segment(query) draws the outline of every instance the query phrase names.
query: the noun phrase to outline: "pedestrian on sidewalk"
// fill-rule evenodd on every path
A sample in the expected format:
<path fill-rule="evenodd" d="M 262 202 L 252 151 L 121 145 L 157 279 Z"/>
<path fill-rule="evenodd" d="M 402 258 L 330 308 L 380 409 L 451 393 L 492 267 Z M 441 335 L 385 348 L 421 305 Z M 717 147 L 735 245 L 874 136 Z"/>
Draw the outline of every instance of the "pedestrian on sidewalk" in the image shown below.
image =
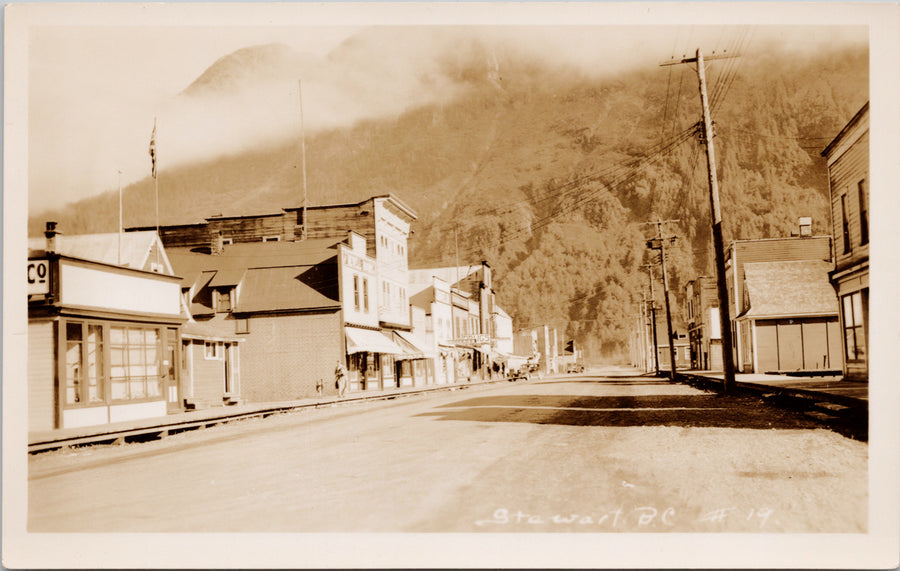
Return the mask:
<path fill-rule="evenodd" d="M 345 368 L 342 362 L 338 360 L 336 365 L 335 372 L 335 384 L 338 391 L 338 397 L 343 398 L 346 390 L 347 382 L 347 376 Z"/>

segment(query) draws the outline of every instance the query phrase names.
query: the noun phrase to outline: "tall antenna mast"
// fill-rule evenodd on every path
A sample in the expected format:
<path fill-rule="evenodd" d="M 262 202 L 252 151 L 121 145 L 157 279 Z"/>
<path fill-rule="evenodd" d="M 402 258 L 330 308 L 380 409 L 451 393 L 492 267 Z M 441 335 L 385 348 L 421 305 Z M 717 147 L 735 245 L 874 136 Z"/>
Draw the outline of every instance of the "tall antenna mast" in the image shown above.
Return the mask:
<path fill-rule="evenodd" d="M 301 240 L 305 240 L 307 236 L 307 185 L 306 162 L 305 139 L 305 132 L 303 114 L 302 89 L 302 80 L 298 80 L 298 88 L 300 108 L 301 145 L 303 202 L 302 211 L 302 219 L 303 223 L 302 228 Z"/>
<path fill-rule="evenodd" d="M 118 235 L 118 253 L 117 255 L 118 265 L 122 265 L 121 255 L 123 224 L 122 215 L 122 192 L 121 177 L 122 171 L 118 169 L 118 184 L 119 212 Z"/>

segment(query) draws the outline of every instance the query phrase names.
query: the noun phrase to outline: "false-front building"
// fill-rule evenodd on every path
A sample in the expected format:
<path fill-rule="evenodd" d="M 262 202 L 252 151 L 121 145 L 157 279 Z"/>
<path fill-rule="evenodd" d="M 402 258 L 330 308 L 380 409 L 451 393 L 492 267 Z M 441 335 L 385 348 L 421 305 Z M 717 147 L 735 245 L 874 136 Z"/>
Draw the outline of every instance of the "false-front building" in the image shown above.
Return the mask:
<path fill-rule="evenodd" d="M 846 379 L 868 380 L 869 346 L 868 339 L 869 267 L 869 110 L 867 102 L 822 153 L 827 159 L 830 185 L 832 230 L 835 239 L 834 266 L 829 278 L 839 298 L 844 362 L 843 374 Z"/>
<path fill-rule="evenodd" d="M 180 326 L 185 320 L 180 300 L 179 280 L 174 274 L 155 232 L 143 232 L 122 236 L 115 234 L 57 236 L 54 223 L 49 223 L 45 239 L 29 242 L 28 273 L 28 401 L 29 431 L 38 432 L 165 416 L 168 412 L 182 410 L 179 382 Z"/>

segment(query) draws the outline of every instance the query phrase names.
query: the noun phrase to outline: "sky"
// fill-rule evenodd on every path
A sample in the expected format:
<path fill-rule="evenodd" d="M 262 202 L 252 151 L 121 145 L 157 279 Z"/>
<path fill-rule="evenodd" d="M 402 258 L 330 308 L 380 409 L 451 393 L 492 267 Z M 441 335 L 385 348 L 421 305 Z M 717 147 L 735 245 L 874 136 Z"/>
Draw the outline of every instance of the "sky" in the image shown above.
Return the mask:
<path fill-rule="evenodd" d="M 477 14 L 458 19 L 463 28 L 437 30 L 372 13 L 355 18 L 309 19 L 303 13 L 262 9 L 244 18 L 222 19 L 220 12 L 192 12 L 188 18 L 176 9 L 148 8 L 153 14 L 118 13 L 120 6 L 88 12 L 42 14 L 30 28 L 24 59 L 26 63 L 28 152 L 27 159 L 29 210 L 33 214 L 139 181 L 150 174 L 149 142 L 155 121 L 160 177 L 167 168 L 297 136 L 301 128 L 296 82 L 261 82 L 225 97 L 193 99 L 178 95 L 219 58 L 247 46 L 280 42 L 318 62 L 303 85 L 303 124 L 308 136 L 320 129 L 352 124 L 359 119 L 395 115 L 407 108 L 454 96 L 453 86 L 442 77 L 435 63 L 438 57 L 464 48 L 465 38 L 480 37 L 503 49 L 514 49 L 552 63 L 574 66 L 590 74 L 609 74 L 635 67 L 654 68 L 662 61 L 701 47 L 708 52 L 730 48 L 760 49 L 771 43 L 805 52 L 868 42 L 865 26 L 835 27 L 740 26 L 731 22 L 672 25 L 634 25 L 629 17 L 599 17 L 589 26 L 582 25 L 584 17 L 551 25 L 506 26 L 471 26 L 467 22 L 483 22 Z M 376 43 L 338 62 L 326 61 L 327 55 L 351 36 L 365 32 L 374 24 L 398 25 L 402 26 L 389 42 Z M 435 18 L 420 19 L 430 26 Z"/>

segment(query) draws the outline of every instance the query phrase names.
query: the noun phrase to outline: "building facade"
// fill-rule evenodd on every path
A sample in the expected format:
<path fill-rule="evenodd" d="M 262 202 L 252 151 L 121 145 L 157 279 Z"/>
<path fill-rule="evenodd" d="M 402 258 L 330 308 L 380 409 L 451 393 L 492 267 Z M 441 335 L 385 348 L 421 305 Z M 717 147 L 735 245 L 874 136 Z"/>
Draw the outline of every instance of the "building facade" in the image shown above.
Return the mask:
<path fill-rule="evenodd" d="M 802 218 L 798 236 L 793 237 L 734 241 L 727 247 L 725 268 L 730 315 L 737 316 L 743 312 L 746 290 L 745 264 L 769 262 L 814 261 L 831 262 L 831 236 L 812 236 L 812 222 L 807 218 Z M 751 372 L 753 368 L 751 345 L 753 341 L 749 322 L 745 320 L 740 323 L 733 316 L 731 321 L 734 343 L 734 359 L 736 372 Z"/>
<path fill-rule="evenodd" d="M 351 390 L 375 390 L 416 384 L 416 378 L 428 379 L 424 353 L 411 336 L 412 327 L 409 300 L 407 239 L 416 214 L 393 195 L 381 195 L 357 203 L 289 208 L 270 214 L 210 217 L 199 223 L 160 227 L 160 237 L 169 249 L 185 255 L 208 256 L 203 263 L 213 270 L 193 271 L 191 311 L 196 320 L 208 322 L 242 338 L 244 377 L 242 396 L 250 400 L 286 400 L 334 391 L 333 376 L 337 361 L 344 362 L 349 372 Z M 258 259 L 250 259 L 240 251 L 251 247 Z M 271 258 L 272 267 L 259 266 L 259 259 Z M 283 256 L 301 255 L 292 266 Z M 248 304 L 248 291 L 257 301 Z M 220 321 L 234 321 L 226 325 L 215 325 Z M 221 265 L 231 258 L 228 269 Z"/>
<path fill-rule="evenodd" d="M 745 355 L 749 365 L 744 371 L 761 373 L 812 372 L 823 373 L 841 370 L 840 338 L 837 311 L 837 300 L 828 282 L 830 263 L 817 260 L 749 263 L 744 265 L 745 285 L 741 312 L 735 318 L 739 329 L 749 332 Z"/>
<path fill-rule="evenodd" d="M 30 431 L 46 431 L 165 416 L 169 411 L 181 411 L 181 394 L 179 366 L 181 343 L 180 328 L 185 319 L 181 303 L 179 280 L 173 274 L 155 233 L 141 233 L 122 240 L 116 233 L 78 236 L 57 236 L 54 223 L 49 223 L 44 244 L 30 243 L 28 265 L 28 408 Z"/>
<path fill-rule="evenodd" d="M 700 276 L 690 281 L 685 287 L 685 296 L 684 319 L 688 329 L 688 339 L 690 347 L 690 368 L 697 370 L 709 370 L 722 371 L 724 366 L 722 354 L 721 327 L 718 304 L 718 295 L 715 279 L 707 276 Z"/>
<path fill-rule="evenodd" d="M 827 159 L 831 201 L 831 218 L 834 240 L 834 265 L 830 275 L 830 282 L 838 296 L 840 308 L 839 318 L 842 335 L 844 378 L 858 380 L 868 380 L 869 362 L 868 340 L 869 278 L 869 107 L 867 102 L 821 154 Z"/>

